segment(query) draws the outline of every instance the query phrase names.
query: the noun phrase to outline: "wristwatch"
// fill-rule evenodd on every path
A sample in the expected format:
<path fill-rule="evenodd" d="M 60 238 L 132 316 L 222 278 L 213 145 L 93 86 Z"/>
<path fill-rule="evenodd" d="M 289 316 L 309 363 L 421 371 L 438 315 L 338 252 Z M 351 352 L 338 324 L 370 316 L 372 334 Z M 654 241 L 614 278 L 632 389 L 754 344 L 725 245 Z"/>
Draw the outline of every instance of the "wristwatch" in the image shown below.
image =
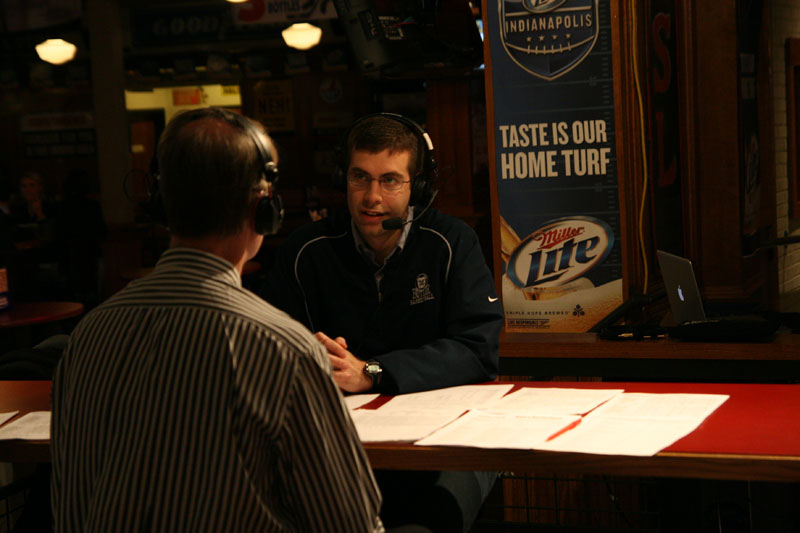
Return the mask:
<path fill-rule="evenodd" d="M 365 364 L 363 370 L 364 374 L 370 378 L 371 378 L 373 387 L 380 384 L 383 370 L 382 365 L 376 360 L 368 360 Z"/>

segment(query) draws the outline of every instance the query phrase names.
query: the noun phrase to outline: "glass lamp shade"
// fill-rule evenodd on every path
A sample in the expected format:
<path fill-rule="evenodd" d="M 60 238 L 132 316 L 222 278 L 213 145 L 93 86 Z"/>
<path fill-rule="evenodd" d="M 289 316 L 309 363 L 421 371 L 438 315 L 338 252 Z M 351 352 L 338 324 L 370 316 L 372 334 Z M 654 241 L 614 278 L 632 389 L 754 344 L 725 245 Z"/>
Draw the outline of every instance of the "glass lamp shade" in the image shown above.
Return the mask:
<path fill-rule="evenodd" d="M 322 32 L 321 28 L 308 23 L 295 23 L 282 31 L 282 37 L 288 46 L 301 50 L 307 50 L 318 44 L 321 38 Z"/>
<path fill-rule="evenodd" d="M 53 64 L 60 65 L 72 60 L 76 56 L 77 47 L 73 44 L 62 39 L 47 39 L 47 40 L 35 46 L 36 51 L 41 60 Z"/>

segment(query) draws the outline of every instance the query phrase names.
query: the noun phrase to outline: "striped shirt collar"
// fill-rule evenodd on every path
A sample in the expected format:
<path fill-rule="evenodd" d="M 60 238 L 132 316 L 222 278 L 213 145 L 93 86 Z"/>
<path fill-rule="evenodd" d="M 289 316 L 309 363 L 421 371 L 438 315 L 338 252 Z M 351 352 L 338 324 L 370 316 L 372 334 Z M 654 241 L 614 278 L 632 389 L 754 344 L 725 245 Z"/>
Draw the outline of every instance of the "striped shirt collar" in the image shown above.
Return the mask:
<path fill-rule="evenodd" d="M 241 276 L 232 263 L 221 257 L 199 249 L 186 247 L 169 248 L 162 254 L 155 267 L 155 273 L 176 273 L 185 272 L 187 268 L 191 269 L 192 273 L 220 279 L 220 280 L 233 286 L 241 288 L 242 284 Z"/>
<path fill-rule="evenodd" d="M 361 255 L 373 263 L 377 264 L 374 252 L 364 240 L 357 229 L 354 222 L 351 217 L 351 228 L 356 248 Z M 387 260 L 403 249 L 411 228 L 411 222 L 413 219 L 414 206 L 409 206 L 405 219 L 405 223 L 403 227 L 402 233 L 391 253 L 388 253 Z"/>

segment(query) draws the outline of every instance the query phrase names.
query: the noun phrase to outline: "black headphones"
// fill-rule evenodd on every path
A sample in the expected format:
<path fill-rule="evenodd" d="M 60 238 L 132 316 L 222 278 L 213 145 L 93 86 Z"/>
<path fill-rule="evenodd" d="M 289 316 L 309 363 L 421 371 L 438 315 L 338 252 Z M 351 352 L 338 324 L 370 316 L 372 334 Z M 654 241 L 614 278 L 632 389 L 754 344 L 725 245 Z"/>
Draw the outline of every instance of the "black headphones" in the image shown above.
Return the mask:
<path fill-rule="evenodd" d="M 255 125 L 248 119 L 236 113 L 225 110 L 220 111 L 243 128 L 253 141 L 263 166 L 264 175 L 270 186 L 269 194 L 261 198 L 257 204 L 255 218 L 255 232 L 264 235 L 273 235 L 278 232 L 281 226 L 284 214 L 283 204 L 280 196 L 274 190 L 279 177 L 278 169 L 268 145 L 263 142 Z"/>
<path fill-rule="evenodd" d="M 434 185 L 437 175 L 437 165 L 434 154 L 434 147 L 429 135 L 417 122 L 402 115 L 384 112 L 365 115 L 359 118 L 350 125 L 336 151 L 336 165 L 333 172 L 333 185 L 337 190 L 347 191 L 347 167 L 350 156 L 347 145 L 349 135 L 356 126 L 365 120 L 375 117 L 384 117 L 402 124 L 414 133 L 418 138 L 423 160 L 421 174 L 412 177 L 412 186 L 410 200 L 410 205 L 427 205 L 435 193 Z"/>
<path fill-rule="evenodd" d="M 270 186 L 269 194 L 259 199 L 256 209 L 255 218 L 255 232 L 264 235 L 272 235 L 278 232 L 281 226 L 284 214 L 283 204 L 280 196 L 273 191 L 279 176 L 278 168 L 274 161 L 272 154 L 268 146 L 262 139 L 259 131 L 251 120 L 237 113 L 221 108 L 203 108 L 206 113 L 211 109 L 211 114 L 204 114 L 192 120 L 198 120 L 202 118 L 216 117 L 243 129 L 253 141 L 263 166 L 263 173 Z M 166 224 L 166 216 L 164 212 L 158 185 L 159 181 L 157 170 L 154 174 L 153 191 L 149 202 L 155 219 L 159 222 Z"/>

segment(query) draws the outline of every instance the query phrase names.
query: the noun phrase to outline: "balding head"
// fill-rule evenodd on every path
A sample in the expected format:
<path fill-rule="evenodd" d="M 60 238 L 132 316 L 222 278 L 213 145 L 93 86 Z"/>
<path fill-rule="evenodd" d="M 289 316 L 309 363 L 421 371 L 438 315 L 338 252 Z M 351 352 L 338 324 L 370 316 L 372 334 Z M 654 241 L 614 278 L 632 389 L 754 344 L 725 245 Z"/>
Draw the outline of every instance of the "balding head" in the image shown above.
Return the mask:
<path fill-rule="evenodd" d="M 271 141 L 260 125 L 230 111 L 218 108 L 205 108 L 180 113 L 171 120 L 161 137 L 158 148 L 159 184 L 170 230 L 174 235 L 195 238 L 213 235 L 222 236 L 231 235 L 239 231 L 248 217 L 253 191 L 262 182 L 264 165 L 250 132 L 260 135 L 273 155 L 275 152 Z"/>

